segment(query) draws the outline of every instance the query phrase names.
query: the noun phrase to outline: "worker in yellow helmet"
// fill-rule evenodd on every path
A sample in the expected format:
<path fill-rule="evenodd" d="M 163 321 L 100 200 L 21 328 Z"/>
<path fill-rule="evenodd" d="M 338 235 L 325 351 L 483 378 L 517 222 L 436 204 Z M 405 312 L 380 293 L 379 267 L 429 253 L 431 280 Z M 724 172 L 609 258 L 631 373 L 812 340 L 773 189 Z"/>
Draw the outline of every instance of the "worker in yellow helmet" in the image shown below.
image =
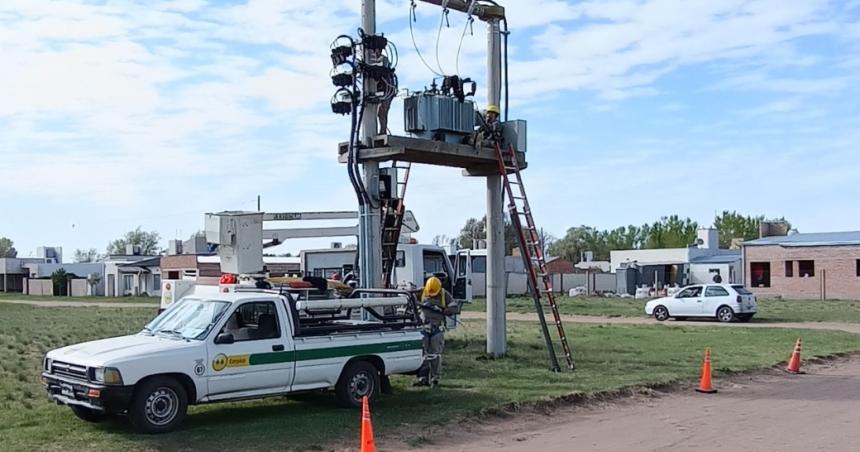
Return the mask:
<path fill-rule="evenodd" d="M 459 305 L 450 293 L 442 287 L 442 282 L 437 276 L 428 278 L 423 289 L 420 306 L 421 315 L 424 326 L 422 331 L 423 337 L 424 363 L 418 373 L 419 379 L 415 386 L 438 386 L 441 373 L 441 363 L 444 346 L 444 330 L 446 322 L 446 317 L 459 313 Z"/>
<path fill-rule="evenodd" d="M 501 141 L 502 135 L 501 124 L 499 120 L 500 111 L 498 105 L 489 105 L 483 118 L 483 124 L 479 127 L 475 141 L 476 148 L 481 146 L 490 147 Z"/>

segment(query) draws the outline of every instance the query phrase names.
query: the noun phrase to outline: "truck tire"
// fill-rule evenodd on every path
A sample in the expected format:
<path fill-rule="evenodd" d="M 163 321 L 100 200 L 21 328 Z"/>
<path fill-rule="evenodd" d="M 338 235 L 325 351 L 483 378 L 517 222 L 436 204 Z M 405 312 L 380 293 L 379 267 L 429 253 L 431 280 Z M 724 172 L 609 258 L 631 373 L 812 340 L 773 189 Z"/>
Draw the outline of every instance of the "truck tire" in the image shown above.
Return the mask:
<path fill-rule="evenodd" d="M 361 408 L 363 396 L 367 396 L 371 402 L 375 400 L 380 390 L 380 383 L 379 370 L 372 364 L 366 361 L 354 361 L 346 365 L 335 387 L 336 398 L 338 405 L 347 408 Z"/>
<path fill-rule="evenodd" d="M 131 404 L 128 409 L 128 417 L 135 430 L 142 433 L 165 433 L 173 430 L 183 421 L 187 411 L 188 400 L 186 390 L 178 381 L 170 377 L 158 376 L 144 380 L 135 389 Z"/>
<path fill-rule="evenodd" d="M 71 405 L 70 407 L 72 411 L 78 418 L 87 422 L 96 423 L 101 422 L 108 419 L 110 415 L 106 413 L 89 408 L 75 405 Z"/>

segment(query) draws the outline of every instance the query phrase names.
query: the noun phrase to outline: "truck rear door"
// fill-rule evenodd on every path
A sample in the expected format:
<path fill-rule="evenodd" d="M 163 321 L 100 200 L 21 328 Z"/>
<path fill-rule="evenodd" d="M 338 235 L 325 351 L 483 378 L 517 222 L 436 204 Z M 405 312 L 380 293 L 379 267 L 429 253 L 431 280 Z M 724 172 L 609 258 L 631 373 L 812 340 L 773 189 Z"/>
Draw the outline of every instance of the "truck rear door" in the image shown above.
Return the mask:
<path fill-rule="evenodd" d="M 457 251 L 455 266 L 455 277 L 454 289 L 452 293 L 455 298 L 471 302 L 473 298 L 472 275 L 472 269 L 471 250 L 466 249 Z"/>
<path fill-rule="evenodd" d="M 209 397 L 213 399 L 238 397 L 260 394 L 286 392 L 293 381 L 295 361 L 295 353 L 291 336 L 291 326 L 284 305 L 272 298 L 256 300 L 249 300 L 235 303 L 229 315 L 222 319 L 216 334 L 207 339 L 208 363 L 206 370 Z"/>

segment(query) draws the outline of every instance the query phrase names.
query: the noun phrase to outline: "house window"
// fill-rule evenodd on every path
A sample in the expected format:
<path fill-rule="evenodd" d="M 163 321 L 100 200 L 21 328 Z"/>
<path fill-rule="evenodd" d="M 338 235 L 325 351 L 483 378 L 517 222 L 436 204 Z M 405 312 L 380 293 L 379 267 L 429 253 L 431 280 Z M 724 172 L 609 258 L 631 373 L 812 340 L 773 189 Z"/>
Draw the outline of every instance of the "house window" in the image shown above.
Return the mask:
<path fill-rule="evenodd" d="M 798 275 L 801 277 L 815 277 L 815 266 L 813 260 L 802 260 L 798 262 Z"/>
<path fill-rule="evenodd" d="M 857 259 L 856 262 L 856 276 L 860 277 L 860 259 Z"/>
<path fill-rule="evenodd" d="M 794 263 L 793 261 L 785 261 L 785 277 L 794 277 L 793 273 Z"/>
<path fill-rule="evenodd" d="M 752 287 L 770 287 L 770 262 L 750 262 L 750 269 L 751 283 Z"/>
<path fill-rule="evenodd" d="M 122 279 L 123 283 L 122 291 L 127 291 L 129 292 L 133 290 L 134 283 L 133 280 L 133 275 L 131 274 L 124 274 Z"/>

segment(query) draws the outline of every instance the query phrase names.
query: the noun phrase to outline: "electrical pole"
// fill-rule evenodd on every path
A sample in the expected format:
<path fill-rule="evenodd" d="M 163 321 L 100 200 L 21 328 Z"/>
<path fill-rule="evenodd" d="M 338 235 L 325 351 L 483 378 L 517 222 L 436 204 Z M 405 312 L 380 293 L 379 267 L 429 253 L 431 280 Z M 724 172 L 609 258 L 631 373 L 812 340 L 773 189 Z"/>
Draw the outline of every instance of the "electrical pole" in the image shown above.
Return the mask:
<path fill-rule="evenodd" d="M 375 161 L 369 161 L 362 164 L 364 176 L 364 184 L 372 201 L 377 207 L 365 204 L 360 210 L 360 241 L 359 246 L 360 276 L 361 286 L 367 288 L 382 287 L 382 256 L 380 203 L 379 194 L 379 163 Z M 368 147 L 373 147 L 373 140 L 378 131 L 377 120 L 378 103 L 365 103 L 362 124 L 362 143 Z M 375 6 L 375 0 L 362 0 L 362 8 L 361 27 L 368 36 L 376 33 Z M 376 80 L 366 76 L 364 82 L 362 96 L 371 95 L 377 91 Z M 363 60 L 370 61 L 369 49 L 364 49 Z"/>
<path fill-rule="evenodd" d="M 487 354 L 494 356 L 503 356 L 506 352 L 506 288 L 504 223 L 502 181 L 501 175 L 487 176 L 487 227 L 486 231 L 487 253 L 486 293 L 487 297 Z M 499 105 L 501 96 L 501 41 L 500 22 L 505 16 L 504 8 L 495 4 L 479 3 L 467 0 L 421 0 L 421 1 L 470 14 L 488 24 L 488 79 L 488 105 Z"/>
<path fill-rule="evenodd" d="M 487 193 L 487 297 L 487 339 L 486 350 L 488 355 L 499 356 L 506 354 L 506 317 L 505 250 L 502 181 L 501 175 L 494 175 L 486 177 Z M 487 97 L 489 105 L 499 105 L 501 94 L 501 49 L 500 18 L 492 18 L 487 21 L 488 27 L 488 93 Z"/>

